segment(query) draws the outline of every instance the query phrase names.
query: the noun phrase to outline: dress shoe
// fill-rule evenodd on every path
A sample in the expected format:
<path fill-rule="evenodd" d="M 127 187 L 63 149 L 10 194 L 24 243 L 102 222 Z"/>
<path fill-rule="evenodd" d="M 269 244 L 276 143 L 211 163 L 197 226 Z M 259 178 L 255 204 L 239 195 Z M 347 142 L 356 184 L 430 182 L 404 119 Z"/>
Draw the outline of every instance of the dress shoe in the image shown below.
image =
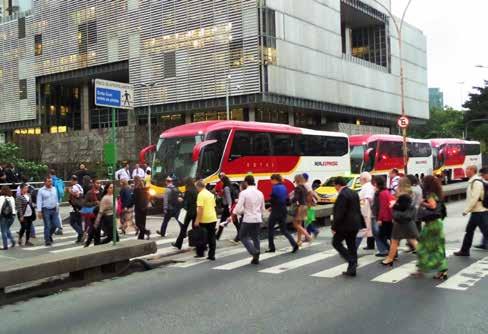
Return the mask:
<path fill-rule="evenodd" d="M 259 253 L 255 255 L 254 255 L 252 260 L 251 263 L 251 264 L 258 265 L 259 263 L 259 259 L 260 255 Z"/>
<path fill-rule="evenodd" d="M 454 252 L 454 255 L 460 257 L 469 257 L 470 255 L 469 253 L 461 251 L 457 251 L 459 252 Z"/>
<path fill-rule="evenodd" d="M 264 252 L 266 253 L 274 253 L 277 251 L 274 249 L 269 249 Z"/>
<path fill-rule="evenodd" d="M 215 261 L 217 259 L 214 257 L 209 257 L 211 256 L 207 257 L 207 259 L 211 261 Z"/>
<path fill-rule="evenodd" d="M 292 252 L 290 253 L 295 253 L 299 250 L 299 246 L 297 245 L 296 244 L 293 248 Z"/>
<path fill-rule="evenodd" d="M 342 275 L 351 277 L 355 277 L 356 275 L 357 263 L 353 262 L 350 262 L 348 266 L 347 271 L 343 272 Z"/>
<path fill-rule="evenodd" d="M 171 246 L 180 250 L 181 250 L 181 246 L 179 246 L 175 243 L 171 243 Z"/>

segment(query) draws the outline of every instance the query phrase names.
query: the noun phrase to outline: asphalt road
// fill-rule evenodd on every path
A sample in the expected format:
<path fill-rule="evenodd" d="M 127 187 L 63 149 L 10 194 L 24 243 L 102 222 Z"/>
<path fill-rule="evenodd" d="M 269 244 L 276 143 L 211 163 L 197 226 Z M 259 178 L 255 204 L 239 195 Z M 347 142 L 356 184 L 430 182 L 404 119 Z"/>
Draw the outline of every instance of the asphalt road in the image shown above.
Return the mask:
<path fill-rule="evenodd" d="M 361 252 L 363 267 L 359 269 L 357 278 L 345 278 L 340 275 L 342 261 L 331 249 L 329 231 L 324 231 L 315 243 L 293 255 L 286 253 L 264 260 L 258 267 L 247 264 L 248 258 L 241 245 L 217 250 L 217 262 L 197 262 L 187 254 L 181 255 L 182 263 L 93 284 L 54 295 L 0 308 L 1 333 L 234 333 L 359 333 L 363 334 L 390 333 L 487 333 L 488 295 L 488 252 L 473 251 L 471 259 L 449 257 L 450 279 L 442 285 L 431 278 L 417 279 L 409 276 L 415 255 L 401 254 L 399 263 L 391 269 L 384 268 L 372 259 L 371 253 Z M 466 219 L 461 217 L 462 203 L 449 204 L 449 217 L 446 222 L 447 248 L 452 251 L 459 247 Z M 286 247 L 282 239 L 278 245 Z M 268 246 L 263 241 L 262 250 Z"/>

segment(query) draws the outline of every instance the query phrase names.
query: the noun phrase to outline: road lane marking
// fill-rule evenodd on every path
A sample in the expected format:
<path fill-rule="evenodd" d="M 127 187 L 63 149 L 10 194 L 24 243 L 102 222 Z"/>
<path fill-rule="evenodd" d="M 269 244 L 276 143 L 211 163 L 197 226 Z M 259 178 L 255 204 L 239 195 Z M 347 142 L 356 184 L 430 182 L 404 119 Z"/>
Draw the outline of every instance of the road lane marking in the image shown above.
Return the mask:
<path fill-rule="evenodd" d="M 190 256 L 192 257 L 187 257 L 180 260 L 185 261 L 185 262 L 176 263 L 170 266 L 172 267 L 183 268 L 187 268 L 203 263 L 210 262 L 208 259 L 204 258 L 194 258 L 194 256 Z M 248 251 L 244 248 L 236 246 L 234 246 L 230 249 L 219 252 L 219 249 L 216 250 L 216 257 L 217 261 L 223 258 L 242 253 Z"/>
<path fill-rule="evenodd" d="M 473 286 L 483 278 L 488 276 L 488 257 L 486 257 L 472 264 L 454 275 L 441 284 L 437 285 L 437 288 L 449 289 L 452 290 L 465 291 Z"/>
<path fill-rule="evenodd" d="M 247 265 L 251 262 L 249 258 L 245 258 L 240 260 L 232 262 L 227 264 L 212 268 L 212 269 L 219 270 L 231 270 L 239 268 Z M 260 259 L 260 261 L 262 261 L 282 255 L 288 253 L 292 250 L 290 246 L 286 248 L 278 250 L 274 253 L 267 253 L 261 254 Z M 321 244 L 321 242 L 313 242 L 312 244 L 308 243 L 301 247 L 301 249 L 304 249 Z"/>
<path fill-rule="evenodd" d="M 76 250 L 84 248 L 83 244 L 82 246 L 78 246 L 66 248 L 58 250 L 53 250 L 49 252 L 51 253 L 61 253 L 69 251 Z M 59 247 L 73 244 L 72 240 L 71 242 L 61 243 L 57 244 L 53 244 L 53 246 L 41 246 L 44 247 L 40 249 L 42 249 Z M 123 238 L 125 239 L 120 239 L 119 243 L 120 242 L 124 242 L 137 239 L 137 237 L 133 236 L 134 237 Z M 27 248 L 30 250 L 35 247 L 30 247 L 32 248 Z"/>
<path fill-rule="evenodd" d="M 337 255 L 337 252 L 334 250 L 328 250 L 311 255 L 307 256 L 291 261 L 272 267 L 261 270 L 259 272 L 263 273 L 276 274 L 280 274 L 284 272 L 308 265 Z"/>
<path fill-rule="evenodd" d="M 339 265 L 329 269 L 310 275 L 313 277 L 330 278 L 334 278 L 340 276 L 343 272 L 347 270 L 348 263 L 344 263 L 344 264 Z M 379 261 L 378 257 L 374 255 L 365 255 L 367 256 L 363 256 L 358 259 L 358 269 Z"/>

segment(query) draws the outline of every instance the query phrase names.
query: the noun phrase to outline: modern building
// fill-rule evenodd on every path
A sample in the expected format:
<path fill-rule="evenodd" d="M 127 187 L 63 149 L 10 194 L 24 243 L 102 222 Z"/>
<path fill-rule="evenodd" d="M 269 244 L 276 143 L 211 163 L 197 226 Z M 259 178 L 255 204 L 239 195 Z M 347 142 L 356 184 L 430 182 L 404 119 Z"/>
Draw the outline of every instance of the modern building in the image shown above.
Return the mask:
<path fill-rule="evenodd" d="M 101 0 L 35 0 L 25 15 L 22 11 L 0 24 L 0 132 L 6 133 L 8 139 L 21 143 L 39 142 L 39 148 L 33 144 L 43 160 L 62 162 L 65 151 L 75 151 L 77 160 L 98 161 L 101 155 L 94 138 L 103 142 L 110 115 L 109 110 L 94 106 L 93 79 L 98 78 L 135 84 L 135 108 L 134 112 L 118 111 L 117 125 L 127 147 L 127 158 L 135 158 L 138 149 L 145 144 L 143 134 L 149 121 L 159 130 L 187 122 L 226 118 L 226 93 L 230 95 L 231 115 L 232 119 L 285 123 L 304 127 L 343 131 L 353 133 L 397 131 L 395 123 L 400 113 L 400 69 L 398 38 L 391 19 L 376 0 L 167 0 L 154 1 L 132 0 L 109 1 Z M 422 122 L 428 118 L 426 39 L 422 32 L 409 24 L 404 24 L 403 49 L 406 84 L 405 110 L 413 122 Z M 385 6 L 390 7 L 390 0 L 378 0 Z M 26 7 L 30 2 L 18 0 Z M 137 138 L 129 142 L 130 134 Z M 148 121 L 149 104 L 152 112 Z"/>
<path fill-rule="evenodd" d="M 429 108 L 432 109 L 443 109 L 444 107 L 444 95 L 440 88 L 429 88 Z"/>

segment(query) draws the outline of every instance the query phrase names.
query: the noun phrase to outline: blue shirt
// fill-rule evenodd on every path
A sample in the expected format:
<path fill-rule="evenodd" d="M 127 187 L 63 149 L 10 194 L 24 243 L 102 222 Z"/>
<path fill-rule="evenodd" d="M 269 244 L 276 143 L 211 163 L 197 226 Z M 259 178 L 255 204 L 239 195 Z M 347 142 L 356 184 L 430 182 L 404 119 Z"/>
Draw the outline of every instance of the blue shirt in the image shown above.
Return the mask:
<path fill-rule="evenodd" d="M 43 187 L 38 191 L 37 198 L 37 206 L 36 211 L 41 212 L 43 208 L 44 209 L 56 209 L 58 206 L 58 194 L 56 188 L 53 187 L 49 188 Z"/>
<path fill-rule="evenodd" d="M 287 202 L 288 198 L 288 191 L 286 187 L 286 186 L 281 183 L 278 183 L 272 187 L 271 200 L 271 205 L 273 209 L 281 209 L 285 207 L 286 207 Z"/>

